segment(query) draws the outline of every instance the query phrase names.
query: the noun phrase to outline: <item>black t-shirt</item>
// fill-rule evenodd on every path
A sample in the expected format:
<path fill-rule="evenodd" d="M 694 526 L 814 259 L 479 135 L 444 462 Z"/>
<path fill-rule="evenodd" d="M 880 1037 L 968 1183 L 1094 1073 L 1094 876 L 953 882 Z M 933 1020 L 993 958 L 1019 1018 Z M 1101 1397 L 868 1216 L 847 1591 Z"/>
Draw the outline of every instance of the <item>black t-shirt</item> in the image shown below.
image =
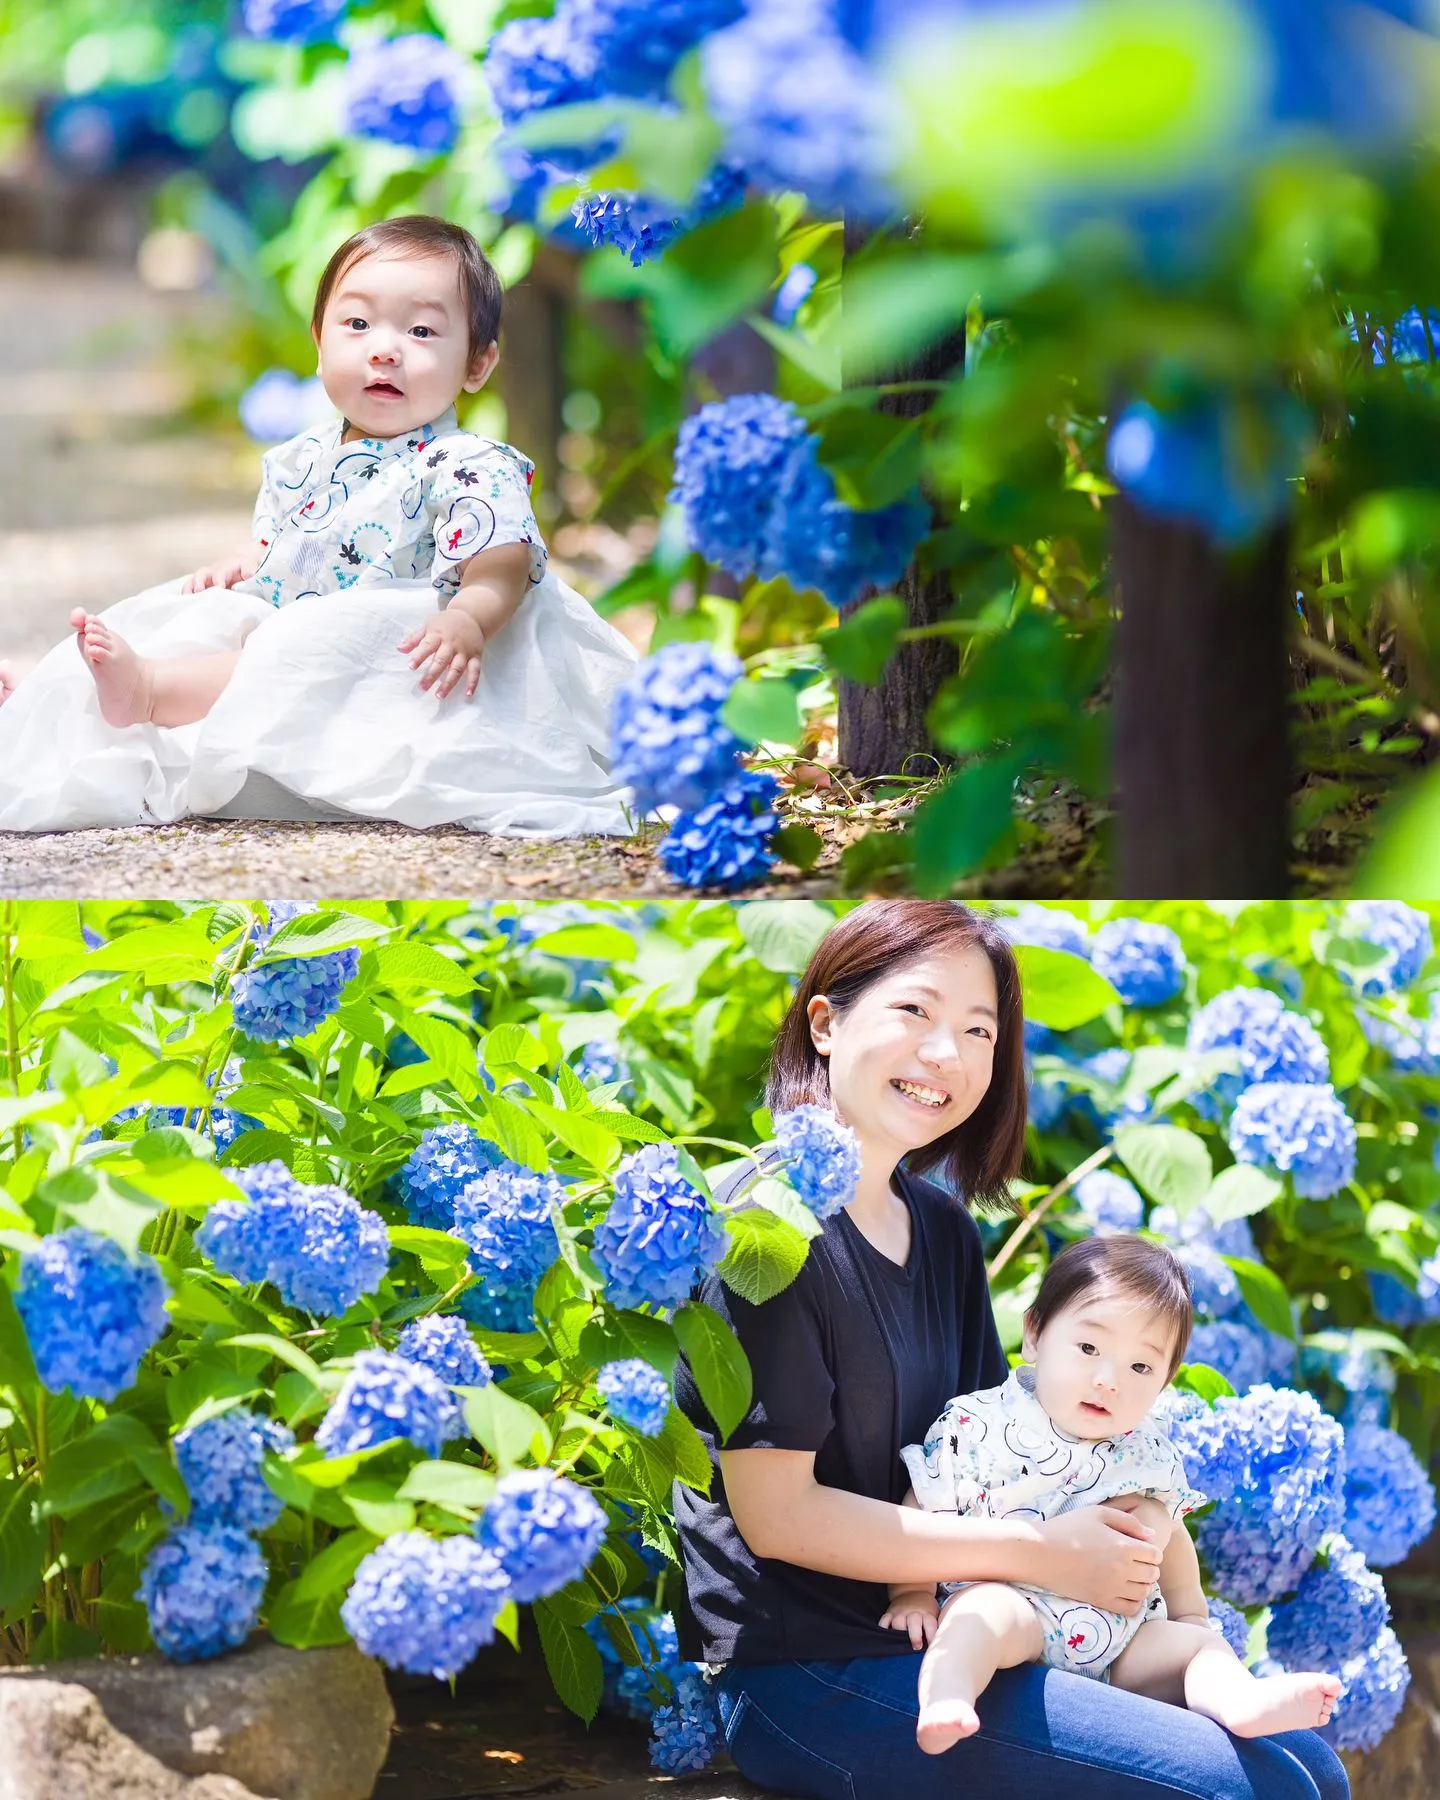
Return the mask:
<path fill-rule="evenodd" d="M 992 1314 L 978 1228 L 965 1207 L 933 1184 L 900 1171 L 895 1182 L 911 1213 L 913 1242 L 903 1269 L 871 1245 L 843 1210 L 825 1221 L 796 1280 L 776 1297 L 754 1306 L 710 1276 L 695 1296 L 729 1320 L 750 1360 L 754 1382 L 753 1406 L 723 1447 L 814 1451 L 818 1483 L 897 1504 L 910 1484 L 899 1454 L 903 1444 L 919 1442 L 952 1396 L 998 1385 L 1009 1373 Z M 676 1399 L 706 1441 L 715 1470 L 709 1498 L 677 1482 L 673 1492 L 687 1589 L 677 1620 L 682 1656 L 714 1663 L 838 1659 L 910 1652 L 906 1634 L 879 1628 L 888 1597 L 884 1583 L 853 1580 L 753 1555 L 733 1523 L 716 1457 L 715 1430 L 683 1358 L 676 1368 Z"/>

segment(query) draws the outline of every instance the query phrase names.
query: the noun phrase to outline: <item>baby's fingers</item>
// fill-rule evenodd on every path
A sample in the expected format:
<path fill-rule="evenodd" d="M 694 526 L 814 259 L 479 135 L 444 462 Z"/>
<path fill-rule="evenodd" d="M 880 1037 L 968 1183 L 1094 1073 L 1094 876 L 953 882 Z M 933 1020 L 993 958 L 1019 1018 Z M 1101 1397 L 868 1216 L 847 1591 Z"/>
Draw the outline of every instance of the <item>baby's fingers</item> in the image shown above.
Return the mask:
<path fill-rule="evenodd" d="M 420 641 L 425 633 L 425 629 L 422 625 L 411 630 L 406 636 L 396 647 L 399 652 L 404 653 L 411 651 Z"/>
<path fill-rule="evenodd" d="M 923 1614 L 922 1619 L 922 1627 L 923 1645 L 916 1645 L 917 1648 L 928 1647 L 934 1640 L 938 1627 L 938 1620 L 930 1614 Z"/>
<path fill-rule="evenodd" d="M 466 664 L 466 659 L 463 652 L 456 652 L 442 673 L 437 690 L 438 697 L 444 699 L 451 693 L 464 675 Z"/>
<path fill-rule="evenodd" d="M 465 696 L 467 700 L 473 699 L 478 687 L 481 669 L 481 658 L 477 656 L 470 658 L 468 666 Z"/>

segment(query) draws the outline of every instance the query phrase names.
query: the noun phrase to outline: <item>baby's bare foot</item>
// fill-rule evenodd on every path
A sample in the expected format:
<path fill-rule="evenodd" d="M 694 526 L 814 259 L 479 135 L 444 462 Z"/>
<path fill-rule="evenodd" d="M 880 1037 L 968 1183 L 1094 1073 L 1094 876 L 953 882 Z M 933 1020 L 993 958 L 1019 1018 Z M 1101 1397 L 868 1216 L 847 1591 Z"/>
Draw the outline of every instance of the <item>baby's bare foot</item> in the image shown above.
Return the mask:
<path fill-rule="evenodd" d="M 95 681 L 102 716 L 109 725 L 120 727 L 148 721 L 151 709 L 150 666 L 98 617 L 76 608 L 69 621 L 76 631 L 78 647 Z"/>
<path fill-rule="evenodd" d="M 4 704 L 12 695 L 18 683 L 18 678 L 12 664 L 8 662 L 0 662 L 0 705 Z"/>
<path fill-rule="evenodd" d="M 1233 1698 L 1228 1696 L 1217 1721 L 1238 1737 L 1255 1737 L 1302 1729 L 1314 1729 L 1327 1722 L 1343 1684 L 1338 1676 L 1321 1673 L 1296 1673 L 1258 1678 Z"/>
<path fill-rule="evenodd" d="M 973 1705 L 963 1698 L 952 1697 L 922 1705 L 918 1719 L 916 1736 L 920 1748 L 928 1754 L 940 1755 L 958 1742 L 974 1734 L 979 1728 L 980 1721 Z"/>

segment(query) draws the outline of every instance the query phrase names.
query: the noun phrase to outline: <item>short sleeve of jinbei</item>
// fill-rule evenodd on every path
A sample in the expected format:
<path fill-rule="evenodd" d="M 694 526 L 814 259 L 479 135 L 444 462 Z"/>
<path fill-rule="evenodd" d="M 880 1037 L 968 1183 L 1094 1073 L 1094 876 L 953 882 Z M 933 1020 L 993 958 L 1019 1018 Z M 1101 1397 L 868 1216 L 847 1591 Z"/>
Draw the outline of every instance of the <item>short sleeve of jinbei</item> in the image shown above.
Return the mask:
<path fill-rule="evenodd" d="M 512 447 L 467 433 L 451 433 L 419 452 L 425 507 L 430 520 L 435 546 L 431 585 L 453 595 L 465 563 L 484 550 L 513 543 L 525 543 L 530 549 L 529 579 L 533 586 L 544 578 L 549 556 L 532 508 L 530 494 L 535 465 Z"/>

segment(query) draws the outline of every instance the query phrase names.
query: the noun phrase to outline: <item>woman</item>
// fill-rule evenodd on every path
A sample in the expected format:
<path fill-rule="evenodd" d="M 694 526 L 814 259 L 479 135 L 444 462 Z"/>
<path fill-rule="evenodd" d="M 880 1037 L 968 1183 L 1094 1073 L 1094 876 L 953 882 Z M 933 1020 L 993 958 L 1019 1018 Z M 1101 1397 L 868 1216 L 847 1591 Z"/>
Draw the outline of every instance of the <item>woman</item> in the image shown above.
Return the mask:
<path fill-rule="evenodd" d="M 688 1598 L 680 1623 L 682 1654 L 723 1666 L 715 1685 L 729 1750 L 742 1772 L 769 1790 L 822 1800 L 995 1800 L 1032 1787 L 1074 1800 L 1345 1800 L 1349 1787 L 1340 1761 L 1313 1732 L 1239 1741 L 1205 1718 L 1060 1671 L 1028 1666 L 1000 1673 L 986 1692 L 980 1732 L 935 1758 L 916 1747 L 918 1655 L 904 1634 L 880 1629 L 889 1581 L 1026 1580 L 1131 1615 L 1155 1579 L 1160 1553 L 1143 1523 L 1118 1506 L 1096 1506 L 1046 1521 L 968 1519 L 905 1508 L 901 1445 L 919 1440 L 951 1395 L 999 1384 L 1008 1372 L 991 1309 L 977 1225 L 959 1201 L 1001 1201 L 1021 1162 L 1026 1121 L 1021 994 L 1017 962 L 999 925 L 953 901 L 899 900 L 866 904 L 843 918 L 817 948 L 780 1030 L 768 1084 L 773 1113 L 807 1102 L 829 1103 L 859 1137 L 863 1171 L 852 1203 L 825 1223 L 796 1282 L 769 1301 L 751 1306 L 711 1277 L 700 1296 L 732 1322 L 753 1366 L 754 1404 L 723 1448 L 683 1365 L 676 1394 L 709 1443 L 717 1467 L 710 1497 L 675 1488 Z"/>

